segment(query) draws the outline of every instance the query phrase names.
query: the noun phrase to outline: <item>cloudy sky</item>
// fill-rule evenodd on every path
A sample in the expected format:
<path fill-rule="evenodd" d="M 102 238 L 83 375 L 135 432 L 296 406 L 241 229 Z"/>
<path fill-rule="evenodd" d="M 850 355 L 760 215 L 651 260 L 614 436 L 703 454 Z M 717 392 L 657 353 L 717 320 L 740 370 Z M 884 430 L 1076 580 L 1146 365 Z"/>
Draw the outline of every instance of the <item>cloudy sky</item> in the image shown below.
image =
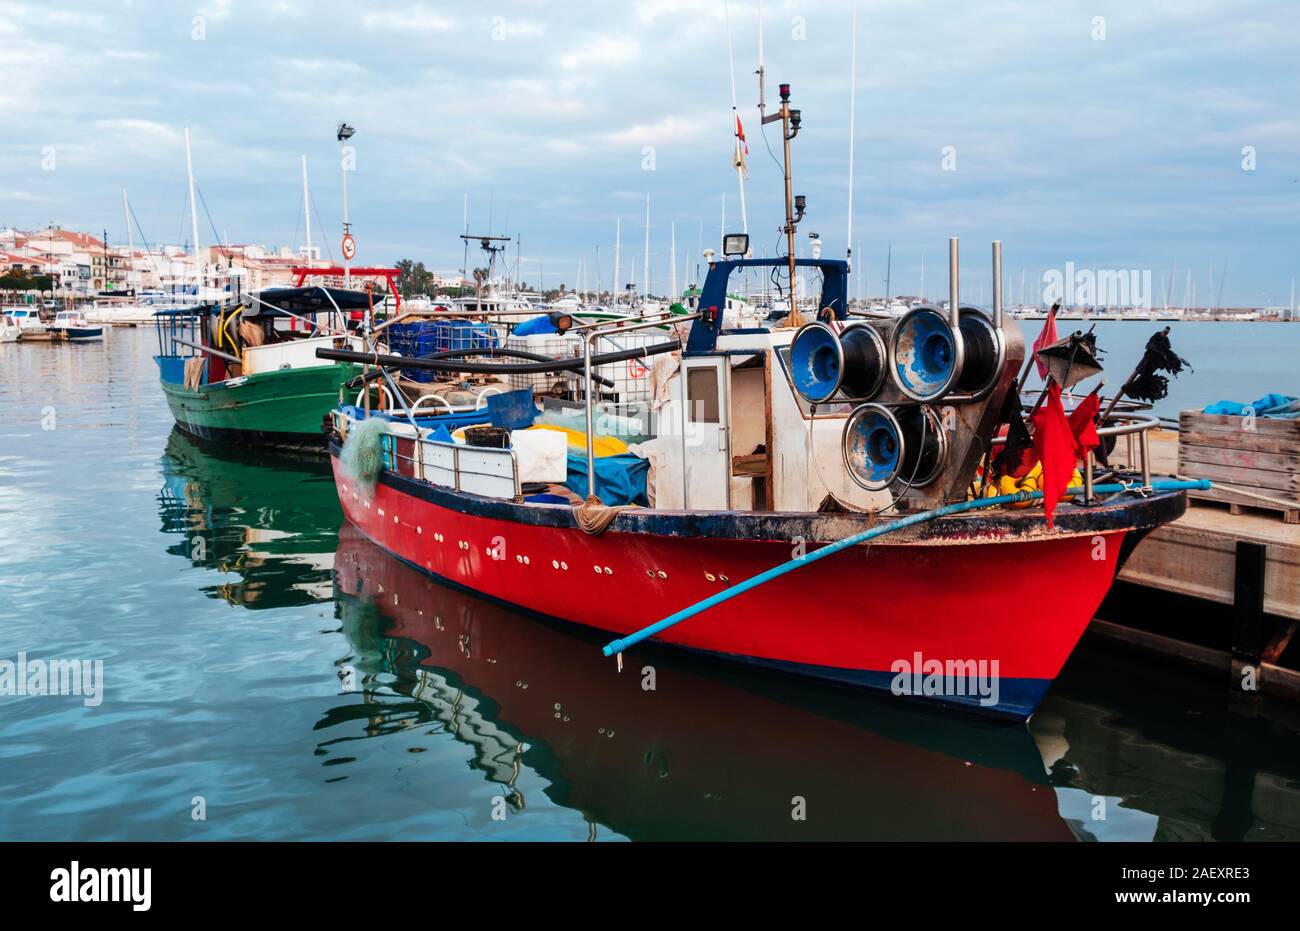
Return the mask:
<path fill-rule="evenodd" d="M 652 200 L 651 276 L 658 290 L 667 284 L 670 224 L 676 222 L 678 255 L 716 244 L 725 194 L 729 228 L 740 224 L 731 151 L 726 15 L 729 11 L 740 112 L 750 140 L 749 221 L 756 254 L 777 248 L 782 182 L 757 120 L 758 0 L 388 2 L 277 0 L 0 2 L 0 226 L 33 227 L 50 221 L 126 241 L 120 190 L 124 185 L 150 242 L 188 241 L 182 127 L 192 130 L 195 171 L 212 223 L 201 208 L 200 239 L 294 245 L 303 241 L 299 155 L 307 154 L 317 209 L 337 259 L 341 205 L 336 123 L 356 125 L 356 170 L 348 179 L 360 261 L 383 263 L 410 256 L 447 271 L 460 267 L 463 196 L 468 195 L 471 230 L 522 236 L 523 278 L 573 286 L 582 260 L 591 284 L 597 246 L 605 284 L 609 281 L 616 218 L 622 218 L 624 263 L 640 261 L 645 194 Z M 947 0 L 859 0 L 854 214 L 855 264 L 873 294 L 883 292 L 886 253 L 892 244 L 894 293 L 916 293 L 924 257 L 929 294 L 941 291 L 948 235 L 963 237 L 964 297 L 988 299 L 988 242 L 1003 239 L 1011 300 L 1053 267 L 1152 269 L 1157 304 L 1176 264 L 1173 302 L 1181 302 L 1190 269 L 1199 303 L 1286 304 L 1300 268 L 1300 15 L 1293 0 L 1045 0 L 957 3 Z M 770 0 L 762 5 L 769 92 L 788 81 L 805 125 L 794 145 L 795 188 L 810 204 L 801 233 L 820 232 L 829 255 L 843 255 L 847 230 L 851 1 Z M 779 157 L 780 132 L 769 126 L 766 138 Z"/>

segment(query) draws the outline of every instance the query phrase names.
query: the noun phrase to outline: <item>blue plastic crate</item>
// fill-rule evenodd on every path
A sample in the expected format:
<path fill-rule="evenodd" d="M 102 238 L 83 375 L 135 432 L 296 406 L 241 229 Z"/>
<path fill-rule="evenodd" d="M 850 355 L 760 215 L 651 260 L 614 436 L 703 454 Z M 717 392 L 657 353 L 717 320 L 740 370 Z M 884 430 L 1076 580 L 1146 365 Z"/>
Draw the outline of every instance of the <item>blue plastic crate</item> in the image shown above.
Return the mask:
<path fill-rule="evenodd" d="M 484 349 L 500 347 L 500 339 L 494 328 L 487 324 L 453 319 L 449 320 L 428 320 L 393 325 L 388 328 L 388 342 L 391 349 L 402 356 L 417 357 L 439 352 L 461 349 Z M 421 382 L 433 382 L 439 380 L 439 373 L 430 371 L 408 370 L 404 377 Z"/>

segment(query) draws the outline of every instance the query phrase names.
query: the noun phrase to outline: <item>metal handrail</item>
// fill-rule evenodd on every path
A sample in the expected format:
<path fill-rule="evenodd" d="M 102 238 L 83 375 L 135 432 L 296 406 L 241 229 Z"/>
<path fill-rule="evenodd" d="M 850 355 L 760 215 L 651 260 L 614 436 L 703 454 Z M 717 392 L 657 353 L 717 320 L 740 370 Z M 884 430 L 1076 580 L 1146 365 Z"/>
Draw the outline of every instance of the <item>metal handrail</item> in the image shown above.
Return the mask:
<path fill-rule="evenodd" d="M 595 497 L 594 440 L 593 436 L 594 424 L 594 386 L 591 363 L 593 342 L 596 338 L 642 329 L 657 327 L 663 324 L 661 320 L 648 321 L 643 320 L 632 324 L 621 323 L 609 330 L 591 329 L 582 334 L 584 350 L 584 389 L 587 469 L 587 485 L 588 497 Z M 699 312 L 678 316 L 673 319 L 685 322 L 701 318 L 703 314 Z"/>
<path fill-rule="evenodd" d="M 1150 429 L 1163 427 L 1156 415 L 1113 411 L 1100 416 L 1103 422 L 1120 421 L 1116 426 L 1101 426 L 1096 431 L 1099 437 L 1139 435 L 1140 440 L 1137 457 L 1144 491 L 1152 489 L 1152 478 L 1149 435 Z M 1084 463 L 1084 503 L 1091 502 L 1093 495 L 1093 453 L 1090 449 Z M 995 437 L 989 442 L 990 447 L 1005 445 L 1007 437 Z M 1134 458 L 1131 440 L 1128 459 Z"/>

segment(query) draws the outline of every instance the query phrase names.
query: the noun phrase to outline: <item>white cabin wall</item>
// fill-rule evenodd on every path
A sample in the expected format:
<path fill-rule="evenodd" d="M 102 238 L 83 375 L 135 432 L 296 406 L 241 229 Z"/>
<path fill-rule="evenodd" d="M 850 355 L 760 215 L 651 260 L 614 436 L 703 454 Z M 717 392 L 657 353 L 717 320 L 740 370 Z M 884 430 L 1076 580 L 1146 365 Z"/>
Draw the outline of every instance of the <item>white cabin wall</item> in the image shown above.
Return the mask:
<path fill-rule="evenodd" d="M 829 490 L 842 502 L 860 508 L 884 507 L 890 500 L 889 494 L 867 492 L 854 483 L 844 467 L 840 443 L 847 416 L 823 416 L 811 421 L 804 418 L 792 388 L 778 360 L 773 359 L 772 380 L 774 504 L 777 511 L 812 511 L 818 508 Z M 808 434 L 811 422 L 811 442 Z"/>
<path fill-rule="evenodd" d="M 317 337 L 244 348 L 243 356 L 243 375 L 249 375 L 275 371 L 285 367 L 297 369 L 330 365 L 334 362 L 317 358 L 314 351 L 319 347 L 333 348 L 335 337 Z M 359 348 L 359 340 L 349 338 L 349 349 Z"/>

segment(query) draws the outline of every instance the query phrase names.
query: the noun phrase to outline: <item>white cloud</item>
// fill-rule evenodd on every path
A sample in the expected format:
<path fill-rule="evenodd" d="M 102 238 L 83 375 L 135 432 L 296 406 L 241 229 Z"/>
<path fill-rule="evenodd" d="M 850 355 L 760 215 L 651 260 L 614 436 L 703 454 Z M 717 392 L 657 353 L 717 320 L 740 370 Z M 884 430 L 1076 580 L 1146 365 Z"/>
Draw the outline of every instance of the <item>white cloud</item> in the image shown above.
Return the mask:
<path fill-rule="evenodd" d="M 367 29 L 382 29 L 405 32 L 449 32 L 457 26 L 455 20 L 425 7 L 421 5 L 414 5 L 403 8 L 368 12 L 362 17 L 362 24 Z"/>
<path fill-rule="evenodd" d="M 703 117 L 670 115 L 652 124 L 639 124 L 604 135 L 604 140 L 611 145 L 661 145 L 689 141 L 700 141 L 707 125 L 706 121 Z M 725 132 L 722 132 L 723 142 L 726 143 Z"/>
<path fill-rule="evenodd" d="M 627 65 L 640 58 L 641 50 L 639 43 L 635 39 L 619 36 L 598 36 L 576 40 L 573 47 L 559 57 L 559 65 L 568 71 L 596 66 L 615 67 Z"/>

